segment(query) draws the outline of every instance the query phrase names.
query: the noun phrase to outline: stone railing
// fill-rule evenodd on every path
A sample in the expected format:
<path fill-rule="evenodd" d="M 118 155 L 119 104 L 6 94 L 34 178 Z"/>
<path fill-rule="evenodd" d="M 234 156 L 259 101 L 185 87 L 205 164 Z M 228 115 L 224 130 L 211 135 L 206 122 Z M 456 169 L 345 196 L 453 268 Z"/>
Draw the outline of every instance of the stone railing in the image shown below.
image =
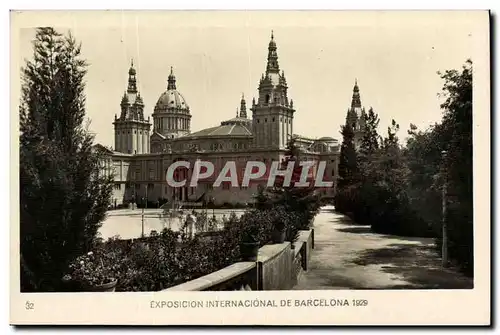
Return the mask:
<path fill-rule="evenodd" d="M 199 278 L 187 282 L 167 289 L 167 291 L 248 291 L 257 290 L 257 266 L 255 262 L 238 262 L 220 270 Z"/>
<path fill-rule="evenodd" d="M 307 271 L 309 262 L 314 245 L 314 229 L 300 231 L 299 238 L 294 244 L 294 249 L 290 242 L 266 245 L 260 248 L 256 262 L 239 262 L 207 275 L 187 282 L 167 289 L 166 291 L 229 291 L 280 290 L 287 290 L 296 285 L 301 273 Z"/>

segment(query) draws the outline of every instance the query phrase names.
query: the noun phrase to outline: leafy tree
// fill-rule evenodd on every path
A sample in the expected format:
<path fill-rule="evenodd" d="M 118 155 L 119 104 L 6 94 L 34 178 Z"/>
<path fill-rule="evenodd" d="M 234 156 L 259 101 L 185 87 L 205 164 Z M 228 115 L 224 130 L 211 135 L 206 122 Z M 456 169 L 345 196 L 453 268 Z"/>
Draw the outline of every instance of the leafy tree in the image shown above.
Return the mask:
<path fill-rule="evenodd" d="M 84 77 L 86 73 L 86 63 L 81 56 L 81 47 L 71 35 L 63 36 L 51 28 L 38 28 L 35 35 L 33 60 L 27 61 L 22 74 L 22 95 L 20 107 L 20 218 L 21 291 L 50 291 L 59 290 L 60 281 L 67 270 L 69 263 L 78 256 L 90 250 L 107 209 L 111 202 L 112 185 L 110 175 L 103 172 L 101 165 L 104 157 L 93 149 L 93 137 L 84 125 L 85 113 Z"/>
<path fill-rule="evenodd" d="M 373 198 L 377 196 L 375 187 L 377 170 L 373 168 L 373 160 L 377 157 L 381 141 L 380 136 L 377 131 L 380 119 L 371 107 L 368 113 L 365 117 L 365 121 L 361 138 L 359 149 L 357 155 L 357 164 L 359 168 L 359 179 L 355 186 L 351 187 L 351 191 L 356 194 L 354 207 L 358 208 L 354 212 L 356 221 L 362 224 L 370 224 L 371 211 L 375 209 L 370 206 L 370 202 L 374 200 Z"/>
<path fill-rule="evenodd" d="M 468 60 L 461 70 L 449 70 L 439 74 L 444 81 L 443 92 L 447 100 L 440 106 L 444 111 L 444 115 L 442 125 L 447 141 L 444 147 L 447 152 L 447 159 L 443 162 L 450 196 L 448 200 L 448 221 L 449 256 L 459 262 L 468 274 L 473 275 L 473 189 L 472 126 L 472 61 Z"/>
<path fill-rule="evenodd" d="M 365 125 L 363 131 L 359 153 L 361 160 L 366 160 L 371 155 L 375 153 L 379 148 L 380 140 L 380 136 L 377 131 L 380 120 L 378 114 L 374 112 L 373 108 L 370 108 L 366 116 L 365 121 Z"/>
<path fill-rule="evenodd" d="M 353 184 L 358 173 L 357 156 L 354 141 L 354 132 L 350 124 L 346 124 L 342 129 L 341 133 L 343 137 L 340 153 L 340 158 L 338 170 L 339 170 L 339 174 L 338 187 L 341 188 L 345 186 Z"/>
<path fill-rule="evenodd" d="M 455 70 L 449 70 L 439 74 L 444 81 L 442 96 L 447 98 L 441 106 L 444 112 L 443 120 L 426 131 L 418 131 L 415 126 L 411 126 L 410 135 L 405 151 L 406 160 L 411 171 L 408 186 L 408 192 L 412 208 L 417 212 L 420 217 L 433 227 L 434 233 L 438 235 L 437 242 L 437 250 L 441 252 L 442 198 L 441 190 L 444 182 L 445 172 L 450 196 L 447 202 L 448 248 L 450 258 L 459 264 L 467 275 L 473 275 L 473 239 L 472 142 L 472 62 L 468 59 L 461 71 Z M 442 150 L 447 150 L 447 159 L 443 160 Z"/>
<path fill-rule="evenodd" d="M 292 138 L 287 145 L 286 157 L 283 163 L 283 168 L 287 167 L 290 161 L 294 163 L 292 179 L 290 186 L 282 188 L 282 197 L 279 199 L 278 204 L 282 204 L 288 212 L 296 215 L 302 223 L 299 227 L 299 229 L 306 229 L 312 224 L 312 220 L 319 211 L 320 203 L 320 198 L 314 187 L 314 178 L 309 176 L 306 180 L 310 183 L 308 187 L 302 187 L 296 186 L 300 179 L 303 167 L 300 164 L 302 152 L 296 143 L 296 139 Z"/>
<path fill-rule="evenodd" d="M 357 181 L 359 169 L 358 168 L 357 155 L 354 140 L 354 132 L 352 127 L 348 122 L 346 125 L 342 127 L 341 133 L 343 137 L 340 153 L 340 157 L 338 169 L 339 173 L 338 177 L 336 194 L 334 200 L 336 210 L 343 213 L 351 213 L 355 210 L 358 194 L 358 192 L 355 185 Z"/>
<path fill-rule="evenodd" d="M 376 190 L 372 197 L 371 207 L 377 211 L 370 218 L 373 230 L 382 233 L 388 233 L 406 235 L 411 235 L 410 230 L 411 225 L 407 222 L 411 219 L 408 209 L 406 190 L 406 183 L 408 172 L 402 154 L 401 148 L 397 134 L 399 126 L 394 119 L 388 129 L 387 136 L 383 139 L 381 148 L 373 160 L 373 168 L 367 172 L 375 183 Z"/>
<path fill-rule="evenodd" d="M 290 219 L 282 218 L 290 223 L 287 228 L 287 240 L 294 241 L 300 229 L 308 229 L 319 210 L 320 204 L 319 194 L 314 190 L 314 180 L 310 177 L 307 179 L 309 183 L 309 187 L 299 187 L 295 185 L 300 179 L 302 172 L 302 166 L 300 166 L 301 149 L 296 143 L 296 139 L 292 138 L 287 145 L 287 149 L 285 153 L 285 157 L 281 163 L 281 169 L 285 170 L 289 163 L 293 161 L 293 171 L 290 185 L 284 185 L 284 176 L 277 176 L 275 186 L 266 190 L 260 189 L 256 196 L 256 208 L 259 209 L 269 211 L 277 207 L 281 207 L 285 213 L 290 213 Z"/>
<path fill-rule="evenodd" d="M 442 136 L 443 133 L 441 124 L 436 124 L 426 131 L 420 131 L 414 125 L 410 125 L 410 129 L 408 133 L 410 136 L 404 149 L 404 156 L 409 170 L 407 191 L 411 206 L 417 212 L 421 219 L 427 222 L 436 235 L 440 231 L 442 214 L 441 205 L 441 187 L 442 183 L 441 168 L 442 155 L 441 153 L 444 144 Z"/>

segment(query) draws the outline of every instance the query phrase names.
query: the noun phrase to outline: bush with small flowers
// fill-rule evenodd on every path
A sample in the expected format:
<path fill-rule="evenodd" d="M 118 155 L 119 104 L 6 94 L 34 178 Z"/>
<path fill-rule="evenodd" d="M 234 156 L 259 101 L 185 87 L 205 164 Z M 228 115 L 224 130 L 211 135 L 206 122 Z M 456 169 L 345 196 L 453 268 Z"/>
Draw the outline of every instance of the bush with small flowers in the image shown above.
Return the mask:
<path fill-rule="evenodd" d="M 69 273 L 65 276 L 64 280 L 77 282 L 84 288 L 94 287 L 110 283 L 117 280 L 122 269 L 121 269 L 119 260 L 125 256 L 118 250 L 107 250 L 99 248 L 80 256 L 73 261 L 69 267 Z"/>

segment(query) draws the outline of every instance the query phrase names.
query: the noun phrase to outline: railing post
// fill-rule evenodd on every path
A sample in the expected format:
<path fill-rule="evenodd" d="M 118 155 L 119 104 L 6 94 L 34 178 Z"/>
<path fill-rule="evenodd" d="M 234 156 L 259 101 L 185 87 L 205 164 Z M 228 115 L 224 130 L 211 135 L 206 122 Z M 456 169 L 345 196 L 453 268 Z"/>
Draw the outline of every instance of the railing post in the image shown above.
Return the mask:
<path fill-rule="evenodd" d="M 301 260 L 301 265 L 304 271 L 307 271 L 308 255 L 307 241 L 302 243 L 301 249 L 300 251 L 302 259 Z"/>
<path fill-rule="evenodd" d="M 311 239 L 312 241 L 311 246 L 313 250 L 315 247 L 315 241 L 314 228 L 311 228 Z"/>
<path fill-rule="evenodd" d="M 254 291 L 258 290 L 258 270 L 257 263 L 255 267 L 255 268 L 252 269 L 249 274 L 250 280 L 250 284 L 249 286 L 251 287 L 252 291 Z"/>
<path fill-rule="evenodd" d="M 256 280 L 257 288 L 258 291 L 262 291 L 263 289 L 263 279 L 262 262 L 258 261 L 256 263 L 256 272 L 257 276 Z"/>

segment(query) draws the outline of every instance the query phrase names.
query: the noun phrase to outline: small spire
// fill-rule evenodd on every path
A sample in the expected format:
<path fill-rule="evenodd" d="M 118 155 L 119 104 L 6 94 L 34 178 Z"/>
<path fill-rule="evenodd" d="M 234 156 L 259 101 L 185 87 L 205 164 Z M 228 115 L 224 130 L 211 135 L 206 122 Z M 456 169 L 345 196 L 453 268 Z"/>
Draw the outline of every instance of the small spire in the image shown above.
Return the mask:
<path fill-rule="evenodd" d="M 176 79 L 174 74 L 173 73 L 173 67 L 171 66 L 170 76 L 169 74 L 168 79 L 168 83 L 167 90 L 175 90 L 176 88 Z"/>
<path fill-rule="evenodd" d="M 129 100 L 126 92 L 125 91 L 122 97 L 121 104 L 124 105 L 128 104 L 129 102 Z"/>
<path fill-rule="evenodd" d="M 128 86 L 127 91 L 131 93 L 137 93 L 136 71 L 133 65 L 133 59 L 131 59 L 131 65 L 128 72 L 129 77 L 128 80 Z"/>
<path fill-rule="evenodd" d="M 236 109 L 236 116 L 238 119 L 239 115 L 238 106 Z"/>
<path fill-rule="evenodd" d="M 271 35 L 271 39 L 269 43 L 268 50 L 268 56 L 267 61 L 266 74 L 273 73 L 275 73 L 280 74 L 279 70 L 278 57 L 277 52 L 276 43 L 274 40 L 274 33 L 272 30 Z"/>
<path fill-rule="evenodd" d="M 361 108 L 361 101 L 360 97 L 359 88 L 357 82 L 357 77 L 355 80 L 355 84 L 353 89 L 353 93 L 351 105 L 351 108 Z"/>
<path fill-rule="evenodd" d="M 244 100 L 244 95 L 242 92 L 242 98 L 240 104 L 240 112 L 239 117 L 243 118 L 247 118 L 246 103 L 245 98 Z"/>
<path fill-rule="evenodd" d="M 129 76 L 135 76 L 136 72 L 135 67 L 134 69 L 133 59 L 131 59 L 131 65 L 129 69 Z"/>

